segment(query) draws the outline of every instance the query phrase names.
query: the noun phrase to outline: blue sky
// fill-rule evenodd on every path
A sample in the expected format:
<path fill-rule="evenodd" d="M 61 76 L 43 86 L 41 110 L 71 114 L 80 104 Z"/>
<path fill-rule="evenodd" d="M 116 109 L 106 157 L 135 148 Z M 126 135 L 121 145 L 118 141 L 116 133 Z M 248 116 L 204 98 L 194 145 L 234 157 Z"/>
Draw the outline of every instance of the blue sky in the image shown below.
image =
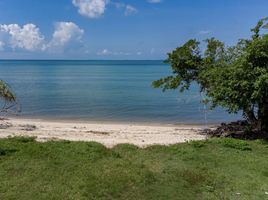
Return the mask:
<path fill-rule="evenodd" d="M 201 40 L 211 37 L 215 37 L 231 45 L 239 39 L 250 35 L 249 29 L 254 26 L 259 19 L 268 16 L 268 0 L 262 0 L 0 0 L 0 58 L 5 59 L 120 59 L 165 59 L 167 53 L 187 40 L 193 38 Z"/>

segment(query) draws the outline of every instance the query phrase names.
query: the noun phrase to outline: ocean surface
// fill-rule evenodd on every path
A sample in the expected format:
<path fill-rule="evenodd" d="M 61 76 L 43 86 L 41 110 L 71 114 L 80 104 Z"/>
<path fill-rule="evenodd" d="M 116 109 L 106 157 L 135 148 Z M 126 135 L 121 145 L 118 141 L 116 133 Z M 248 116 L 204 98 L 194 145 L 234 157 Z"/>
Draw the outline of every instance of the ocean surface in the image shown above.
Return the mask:
<path fill-rule="evenodd" d="M 198 86 L 194 83 L 190 90 L 184 93 L 174 90 L 163 93 L 160 89 L 155 89 L 150 85 L 153 81 L 170 74 L 170 66 L 160 61 L 47 61 L 38 61 L 34 60 L 30 61 L 14 61 L 2 60 L 0 63 L 0 79 L 5 80 L 16 94 L 22 110 L 19 116 L 27 118 L 35 118 L 73 120 L 107 121 L 116 122 L 133 122 L 178 124 L 207 124 L 225 122 L 234 120 L 240 118 L 240 115 L 231 115 L 225 112 L 221 107 L 213 111 L 209 111 L 204 104 L 201 103 L 202 97 L 199 92 Z"/>

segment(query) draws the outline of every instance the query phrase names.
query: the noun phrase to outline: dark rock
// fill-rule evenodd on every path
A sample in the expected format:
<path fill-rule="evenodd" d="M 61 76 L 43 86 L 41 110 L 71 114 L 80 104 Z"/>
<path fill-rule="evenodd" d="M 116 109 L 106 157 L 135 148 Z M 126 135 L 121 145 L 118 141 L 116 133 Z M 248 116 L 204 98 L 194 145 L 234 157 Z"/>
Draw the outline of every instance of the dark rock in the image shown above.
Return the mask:
<path fill-rule="evenodd" d="M 247 121 L 236 121 L 238 122 L 233 122 L 226 124 L 227 123 L 223 123 L 219 126 L 214 129 L 207 129 L 203 130 L 203 134 L 205 134 L 212 137 L 229 137 L 243 139 L 268 139 L 268 134 L 266 133 L 257 131 L 250 127 L 250 126 Z"/>
<path fill-rule="evenodd" d="M 9 128 L 13 126 L 11 123 L 7 122 L 1 122 L 0 125 L 0 129 L 5 129 Z"/>
<path fill-rule="evenodd" d="M 22 125 L 19 127 L 24 127 L 20 130 L 30 131 L 33 131 L 37 129 L 38 128 L 34 125 L 25 124 L 27 125 Z"/>

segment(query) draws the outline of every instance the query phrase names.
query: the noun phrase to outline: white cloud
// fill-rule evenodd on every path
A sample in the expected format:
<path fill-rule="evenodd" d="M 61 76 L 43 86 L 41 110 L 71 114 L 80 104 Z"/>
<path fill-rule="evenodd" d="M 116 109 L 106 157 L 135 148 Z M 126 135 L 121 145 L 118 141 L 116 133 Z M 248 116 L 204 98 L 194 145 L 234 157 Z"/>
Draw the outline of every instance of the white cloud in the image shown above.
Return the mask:
<path fill-rule="evenodd" d="M 52 47 L 63 46 L 71 42 L 76 41 L 81 41 L 81 39 L 84 33 L 84 30 L 79 28 L 75 23 L 71 22 L 57 22 L 55 26 L 55 31 L 54 31 L 52 40 L 49 42 L 48 47 Z"/>
<path fill-rule="evenodd" d="M 211 33 L 211 31 L 209 30 L 202 30 L 197 33 L 200 35 L 206 35 Z"/>
<path fill-rule="evenodd" d="M 0 51 L 4 50 L 5 43 L 1 41 L 0 42 Z"/>
<path fill-rule="evenodd" d="M 119 2 L 110 2 L 111 5 L 113 5 L 118 9 L 124 10 L 124 15 L 127 16 L 135 14 L 138 12 L 138 9 L 135 7 L 131 5 Z"/>
<path fill-rule="evenodd" d="M 128 56 L 132 55 L 132 53 L 126 52 L 113 52 L 113 55 L 118 56 Z"/>
<path fill-rule="evenodd" d="M 78 7 L 78 13 L 89 18 L 97 18 L 101 16 L 105 11 L 106 6 L 108 2 L 108 0 L 72 0 L 72 2 L 74 6 Z"/>
<path fill-rule="evenodd" d="M 125 10 L 125 15 L 127 16 L 137 13 L 138 11 L 135 7 L 130 5 L 126 5 Z"/>
<path fill-rule="evenodd" d="M 5 34 L 7 35 L 4 37 L 6 41 L 4 41 L 14 49 L 18 48 L 23 49 L 25 49 L 31 51 L 42 48 L 42 46 L 44 42 L 44 36 L 40 33 L 39 29 L 36 25 L 32 24 L 26 24 L 22 27 L 21 27 L 17 24 L 10 24 L 8 25 L 4 24 L 0 24 L 0 33 Z M 2 49 L 3 47 L 4 42 L 2 41 L 2 45 Z"/>
<path fill-rule="evenodd" d="M 83 16 L 90 18 L 98 18 L 100 17 L 105 13 L 106 7 L 109 4 L 113 6 L 117 9 L 124 9 L 124 13 L 126 17 L 127 16 L 134 14 L 138 12 L 137 8 L 131 5 L 123 3 L 124 2 L 119 2 L 107 0 L 72 0 L 73 5 L 78 8 L 78 13 L 82 15 Z"/>
<path fill-rule="evenodd" d="M 59 22 L 55 24 L 55 28 L 54 32 L 50 41 L 45 40 L 45 38 L 39 30 L 37 26 L 33 24 L 26 24 L 22 27 L 17 24 L 13 24 L 5 25 L 7 24 L 0 25 L 0 50 L 10 49 L 10 48 L 14 50 L 19 49 L 30 51 L 53 51 L 62 50 L 68 45 L 78 44 L 81 40 L 85 30 L 80 29 L 77 25 L 72 22 Z"/>
<path fill-rule="evenodd" d="M 109 51 L 108 49 L 104 49 L 99 52 L 97 52 L 97 55 L 100 56 L 128 56 L 132 55 L 132 53 L 119 51 Z"/>
<path fill-rule="evenodd" d="M 150 3 L 158 3 L 162 2 L 162 0 L 146 0 Z"/>
<path fill-rule="evenodd" d="M 111 55 L 112 53 L 107 49 L 103 49 L 103 50 L 97 53 L 97 55 Z"/>
<path fill-rule="evenodd" d="M 126 5 L 124 3 L 118 2 L 110 2 L 111 5 L 113 5 L 118 9 L 125 8 Z"/>

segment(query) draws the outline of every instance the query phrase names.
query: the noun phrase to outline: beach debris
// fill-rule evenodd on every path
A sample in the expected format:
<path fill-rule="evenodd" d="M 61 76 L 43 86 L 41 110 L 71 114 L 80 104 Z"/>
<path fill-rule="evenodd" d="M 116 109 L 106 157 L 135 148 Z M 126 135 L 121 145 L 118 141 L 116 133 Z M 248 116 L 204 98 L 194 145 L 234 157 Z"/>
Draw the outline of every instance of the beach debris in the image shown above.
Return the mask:
<path fill-rule="evenodd" d="M 3 121 L 3 122 L 0 123 L 0 129 L 5 129 L 9 128 L 13 126 L 11 123 Z"/>
<path fill-rule="evenodd" d="M 43 136 L 39 136 L 41 137 L 37 137 L 36 140 L 37 141 L 42 143 L 50 141 L 66 141 L 56 137 Z"/>
<path fill-rule="evenodd" d="M 268 195 L 268 192 L 265 192 L 266 195 Z"/>
<path fill-rule="evenodd" d="M 1 121 L 8 120 L 8 118 L 2 117 L 0 117 L 0 119 Z"/>
<path fill-rule="evenodd" d="M 99 131 L 94 131 L 90 130 L 92 131 L 87 131 L 87 133 L 90 133 L 100 135 L 110 135 L 110 133 L 109 132 Z"/>
<path fill-rule="evenodd" d="M 34 125 L 27 124 L 25 125 L 21 125 L 19 126 L 23 128 L 20 130 L 29 131 L 33 131 L 37 129 L 38 128 Z"/>

